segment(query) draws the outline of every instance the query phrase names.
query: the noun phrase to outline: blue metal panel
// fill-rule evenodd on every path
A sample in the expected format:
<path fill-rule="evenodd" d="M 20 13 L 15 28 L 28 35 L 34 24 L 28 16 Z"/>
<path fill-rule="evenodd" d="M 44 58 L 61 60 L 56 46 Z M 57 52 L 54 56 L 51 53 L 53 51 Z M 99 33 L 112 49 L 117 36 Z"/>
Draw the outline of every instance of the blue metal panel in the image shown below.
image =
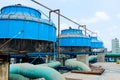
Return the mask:
<path fill-rule="evenodd" d="M 7 35 L 8 37 L 9 31 L 9 26 L 8 28 L 9 22 L 8 21 L 6 22 L 3 21 L 5 20 L 1 21 L 0 19 L 0 38 L 6 38 Z M 4 27 L 1 27 L 2 26 Z"/>
<path fill-rule="evenodd" d="M 24 26 L 24 22 L 20 21 L 17 21 L 17 23 L 13 20 L 9 20 L 9 23 L 7 27 L 8 27 L 8 36 L 7 34 L 8 38 L 15 38 L 13 37 L 18 38 L 22 38 L 23 36 L 23 34 L 18 35 L 20 34 L 18 33 L 25 29 L 22 27 Z M 4 27 L 5 26 L 0 26 L 0 27 Z M 7 22 L 6 20 L 5 22 Z M 11 25 L 11 23 L 12 23 L 12 24 Z M 6 30 L 5 31 L 6 33 Z"/>
<path fill-rule="evenodd" d="M 24 37 L 22 38 L 33 39 L 38 39 L 39 40 L 38 36 L 39 38 L 38 34 L 39 36 L 38 29 L 38 23 L 32 22 L 27 21 L 29 22 L 25 21 L 27 22 L 25 22 L 24 20 L 24 26 L 25 30 Z"/>
<path fill-rule="evenodd" d="M 54 28 L 51 28 L 48 24 L 48 29 L 49 27 L 48 31 L 47 31 L 49 36 L 48 36 L 50 40 L 52 40 L 56 41 L 56 32 Z"/>
<path fill-rule="evenodd" d="M 62 37 L 64 38 L 60 38 L 60 46 L 90 46 L 90 39 L 86 37 Z"/>
<path fill-rule="evenodd" d="M 27 39 L 40 40 L 51 41 L 55 42 L 56 40 L 56 28 L 53 26 L 43 23 L 31 21 L 17 20 L 12 20 L 6 19 L 8 20 L 0 20 L 0 27 L 1 29 L 0 34 L 0 38 L 13 38 L 15 37 L 13 36 L 17 36 L 15 38 L 17 39 Z M 17 35 L 21 30 L 25 31 L 21 34 L 19 35 Z"/>

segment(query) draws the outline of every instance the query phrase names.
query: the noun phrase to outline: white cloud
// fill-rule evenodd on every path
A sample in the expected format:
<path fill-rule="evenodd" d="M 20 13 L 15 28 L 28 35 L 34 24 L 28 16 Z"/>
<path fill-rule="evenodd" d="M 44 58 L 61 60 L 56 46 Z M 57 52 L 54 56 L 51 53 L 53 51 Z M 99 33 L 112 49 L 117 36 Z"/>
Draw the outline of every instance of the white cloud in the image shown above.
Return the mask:
<path fill-rule="evenodd" d="M 108 20 L 109 18 L 109 16 L 104 12 L 96 12 L 95 17 L 100 19 L 103 20 Z"/>
<path fill-rule="evenodd" d="M 110 19 L 110 17 L 106 14 L 108 13 L 102 12 L 96 12 L 94 16 L 88 19 L 81 19 L 80 21 L 83 23 L 95 23 L 101 20 L 106 21 Z"/>

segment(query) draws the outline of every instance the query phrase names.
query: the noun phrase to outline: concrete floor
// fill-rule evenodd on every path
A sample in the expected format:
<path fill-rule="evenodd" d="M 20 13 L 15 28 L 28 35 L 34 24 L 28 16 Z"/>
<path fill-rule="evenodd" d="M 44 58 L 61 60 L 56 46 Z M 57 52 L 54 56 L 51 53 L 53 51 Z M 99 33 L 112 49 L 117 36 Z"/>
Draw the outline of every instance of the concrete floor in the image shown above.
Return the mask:
<path fill-rule="evenodd" d="M 101 75 L 93 75 L 87 74 L 75 73 L 67 72 L 69 73 L 64 73 L 63 76 L 65 76 L 67 78 L 71 78 L 83 80 L 120 80 L 120 64 L 113 63 L 109 62 L 111 63 L 105 62 L 103 63 L 96 63 L 92 65 L 97 66 L 102 66 L 105 70 L 105 72 Z"/>

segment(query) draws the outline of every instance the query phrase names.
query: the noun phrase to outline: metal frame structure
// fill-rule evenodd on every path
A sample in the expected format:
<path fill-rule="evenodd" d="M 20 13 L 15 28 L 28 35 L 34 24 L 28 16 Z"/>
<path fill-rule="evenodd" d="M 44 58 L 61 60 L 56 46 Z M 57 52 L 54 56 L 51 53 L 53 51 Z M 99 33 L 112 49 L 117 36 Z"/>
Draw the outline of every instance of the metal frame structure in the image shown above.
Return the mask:
<path fill-rule="evenodd" d="M 53 54 L 51 53 L 53 52 L 30 52 L 32 53 L 28 53 L 24 54 L 26 53 L 22 54 L 16 54 L 12 53 L 10 54 L 10 58 L 15 58 L 19 61 L 16 62 L 19 62 L 21 58 L 22 60 L 24 58 L 25 59 L 26 58 L 25 62 L 26 61 L 30 63 L 34 63 L 37 59 L 42 59 L 45 63 L 45 59 L 46 55 L 50 57 L 55 55 Z M 28 59 L 32 59 L 32 61 L 30 60 Z M 55 54 L 56 57 L 56 52 Z"/>
<path fill-rule="evenodd" d="M 59 9 L 55 10 L 53 10 L 46 6 L 42 4 L 35 0 L 30 0 L 33 2 L 47 9 L 48 11 L 49 9 L 49 22 L 51 19 L 51 13 L 53 12 L 57 14 L 58 14 L 58 49 L 57 47 L 58 51 L 58 57 L 59 59 L 60 49 L 60 17 L 62 17 L 75 24 L 78 25 L 78 30 L 81 26 L 84 30 L 85 28 L 85 36 L 87 34 L 87 30 L 88 31 L 92 33 L 96 33 L 86 28 L 86 25 L 81 25 L 78 23 L 65 16 L 61 14 L 60 15 L 60 10 Z M 77 54 L 78 54 L 78 53 L 77 52 Z"/>
<path fill-rule="evenodd" d="M 97 33 L 90 30 L 85 27 L 83 26 L 85 25 L 80 25 L 80 24 L 65 16 L 56 12 L 55 10 L 54 13 L 58 14 L 62 17 L 75 24 L 78 25 L 78 26 L 83 28 L 87 31 L 91 32 L 92 33 Z M 50 11 L 51 11 L 53 10 L 48 7 L 42 4 L 35 0 L 30 0 L 33 2 L 49 10 Z"/>
<path fill-rule="evenodd" d="M 60 10 L 58 9 L 54 10 L 50 10 L 49 13 L 49 22 L 51 19 L 51 13 L 54 12 L 58 14 L 58 50 L 57 48 L 58 52 L 58 55 L 57 56 L 59 60 L 60 52 Z"/>

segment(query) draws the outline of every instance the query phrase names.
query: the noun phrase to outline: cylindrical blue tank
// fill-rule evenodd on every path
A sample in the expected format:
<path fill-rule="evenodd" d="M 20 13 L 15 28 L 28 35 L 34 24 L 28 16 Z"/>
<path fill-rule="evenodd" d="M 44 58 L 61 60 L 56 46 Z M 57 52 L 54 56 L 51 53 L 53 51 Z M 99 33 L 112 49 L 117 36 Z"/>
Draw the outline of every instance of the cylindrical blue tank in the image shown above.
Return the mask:
<path fill-rule="evenodd" d="M 49 20 L 41 19 L 41 14 L 38 10 L 28 7 L 20 5 L 11 5 L 13 6 L 8 6 L 4 7 L 1 9 L 0 20 L 0 45 L 1 45 L 8 40 L 12 38 L 14 39 L 8 44 L 6 48 L 13 48 L 10 50 L 22 50 L 26 49 L 30 51 L 36 51 L 36 50 L 40 52 L 41 51 L 45 51 L 45 50 L 49 51 L 49 50 L 53 44 L 51 43 L 56 42 L 56 28 L 54 24 L 54 23 L 47 21 Z M 40 50 L 43 49 L 44 47 L 44 50 Z M 29 49 L 26 48 L 30 47 L 29 48 Z M 53 51 L 52 49 L 51 51 Z"/>
<path fill-rule="evenodd" d="M 87 36 L 83 35 L 82 30 L 76 29 L 75 29 L 69 28 L 71 29 L 66 29 L 61 31 L 60 43 L 61 51 L 62 52 L 89 52 L 90 48 L 90 38 Z"/>
<path fill-rule="evenodd" d="M 89 37 L 88 37 L 84 35 L 83 36 L 82 30 L 74 29 L 64 29 L 66 30 L 62 30 L 61 33 L 60 42 L 60 46 L 83 46 L 81 47 L 86 46 L 87 47 L 88 46 L 89 48 L 90 44 L 90 40 Z"/>
<path fill-rule="evenodd" d="M 98 37 L 90 37 L 91 44 L 91 48 L 94 49 L 100 48 L 104 48 L 103 44 L 104 43 L 96 38 Z"/>
<path fill-rule="evenodd" d="M 39 19 L 41 18 L 41 13 L 35 9 L 27 7 L 26 7 L 19 5 L 15 5 L 11 6 L 7 6 L 1 9 L 0 20 L 0 27 L 1 29 L 0 34 L 0 38 L 12 38 L 20 32 L 21 30 L 24 31 L 23 33 L 15 37 L 15 38 L 20 39 L 26 39 L 41 40 L 50 41 L 55 42 L 56 40 L 56 29 L 54 24 L 53 23 L 43 19 Z"/>

